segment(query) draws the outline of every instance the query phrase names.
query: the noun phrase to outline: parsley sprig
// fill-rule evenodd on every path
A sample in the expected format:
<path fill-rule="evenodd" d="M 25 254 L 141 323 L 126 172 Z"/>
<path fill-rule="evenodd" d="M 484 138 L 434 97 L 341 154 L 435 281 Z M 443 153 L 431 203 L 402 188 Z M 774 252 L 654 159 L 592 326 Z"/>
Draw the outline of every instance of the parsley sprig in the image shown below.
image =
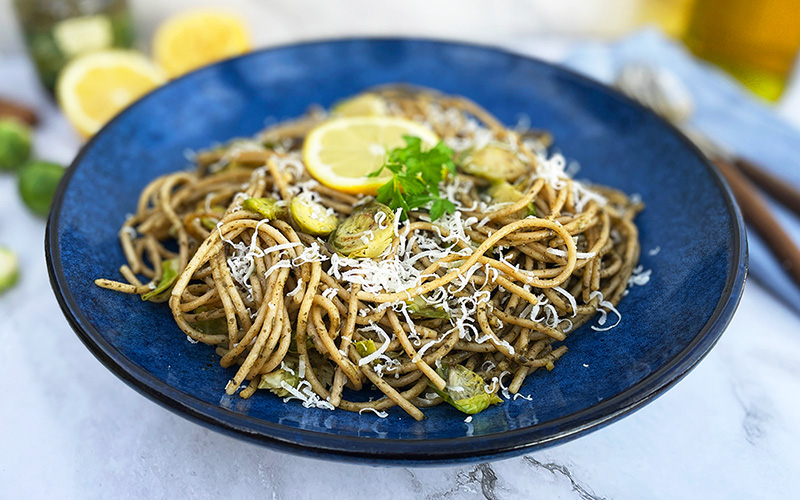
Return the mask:
<path fill-rule="evenodd" d="M 377 176 L 386 168 L 394 174 L 391 179 L 377 190 L 377 200 L 395 210 L 399 208 L 404 209 L 401 218 L 405 220 L 412 209 L 428 206 L 430 202 L 430 217 L 433 222 L 446 213 L 452 214 L 455 210 L 455 205 L 449 200 L 440 196 L 439 185 L 448 173 L 456 175 L 456 167 L 452 159 L 453 151 L 441 140 L 433 149 L 422 151 L 422 140 L 416 136 L 403 136 L 406 143 L 405 147 L 393 149 L 389 154 L 383 166 L 367 175 L 371 177 Z"/>

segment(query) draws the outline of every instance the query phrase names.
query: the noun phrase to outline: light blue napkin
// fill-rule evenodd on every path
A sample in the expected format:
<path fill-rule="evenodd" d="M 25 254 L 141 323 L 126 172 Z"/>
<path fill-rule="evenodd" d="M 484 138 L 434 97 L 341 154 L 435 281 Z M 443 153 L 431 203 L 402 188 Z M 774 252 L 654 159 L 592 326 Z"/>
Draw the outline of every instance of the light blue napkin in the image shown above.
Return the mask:
<path fill-rule="evenodd" d="M 644 63 L 665 68 L 674 73 L 689 89 L 695 102 L 695 111 L 688 124 L 737 154 L 754 162 L 800 188 L 800 131 L 777 115 L 768 104 L 760 101 L 734 80 L 718 69 L 693 57 L 683 45 L 654 30 L 645 30 L 613 44 L 588 43 L 577 48 L 566 57 L 562 64 L 607 84 L 613 82 L 621 67 L 628 63 Z M 762 284 L 800 314 L 800 290 L 786 273 L 760 237 L 748 227 L 749 261 L 749 276 Z M 777 218 L 796 243 L 800 246 L 800 219 L 777 203 L 770 200 Z"/>

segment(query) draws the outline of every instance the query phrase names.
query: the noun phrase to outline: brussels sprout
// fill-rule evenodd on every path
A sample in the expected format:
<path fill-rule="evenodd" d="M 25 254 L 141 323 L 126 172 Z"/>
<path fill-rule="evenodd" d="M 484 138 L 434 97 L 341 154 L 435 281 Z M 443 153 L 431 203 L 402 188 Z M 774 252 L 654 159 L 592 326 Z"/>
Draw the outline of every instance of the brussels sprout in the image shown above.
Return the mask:
<path fill-rule="evenodd" d="M 490 144 L 481 149 L 467 153 L 461 162 L 461 169 L 472 175 L 490 180 L 501 180 L 512 181 L 516 179 L 526 172 L 526 167 L 518 157 L 516 153 L 504 146 L 497 144 Z"/>
<path fill-rule="evenodd" d="M 200 222 L 203 227 L 210 231 L 213 231 L 218 223 L 220 218 L 225 214 L 225 208 L 218 206 L 213 206 L 210 211 L 213 213 L 218 214 L 219 217 L 201 217 Z"/>
<path fill-rule="evenodd" d="M 297 374 L 282 368 L 280 368 L 269 373 L 262 375 L 261 379 L 258 385 L 258 389 L 267 389 L 278 396 L 282 397 L 286 397 L 292 394 L 284 388 L 281 382 L 284 382 L 290 386 L 296 388 L 300 382 L 300 378 Z"/>
<path fill-rule="evenodd" d="M 450 315 L 441 307 L 432 305 L 427 303 L 422 296 L 418 295 L 406 303 L 408 308 L 408 312 L 413 316 L 435 319 L 449 319 Z"/>
<path fill-rule="evenodd" d="M 178 259 L 168 259 L 162 261 L 162 274 L 159 282 L 154 289 L 146 293 L 141 296 L 142 300 L 147 301 L 158 301 L 166 298 L 168 292 L 178 277 Z"/>
<path fill-rule="evenodd" d="M 260 214 L 265 218 L 269 220 L 274 220 L 286 213 L 283 207 L 279 206 L 277 200 L 271 197 L 265 197 L 263 198 L 249 198 L 243 202 L 243 209 Z"/>
<path fill-rule="evenodd" d="M 446 382 L 445 390 L 440 390 L 431 384 L 433 388 L 442 398 L 446 402 L 450 404 L 460 411 L 467 414 L 475 414 L 485 409 L 492 404 L 503 402 L 495 393 L 486 392 L 483 378 L 462 365 L 449 366 L 443 363 L 436 371 Z"/>
<path fill-rule="evenodd" d="M 17 256 L 11 249 L 4 247 L 0 247 L 0 293 L 12 287 L 18 279 L 19 267 Z"/>
<path fill-rule="evenodd" d="M 301 231 L 314 236 L 326 236 L 335 230 L 338 224 L 338 220 L 334 214 L 319 203 L 313 201 L 309 195 L 304 193 L 293 198 L 290 205 L 290 213 Z"/>
<path fill-rule="evenodd" d="M 21 166 L 28 158 L 31 150 L 31 130 L 27 125 L 17 119 L 9 118 L 2 118 L 0 121 L 0 170 L 14 170 Z"/>
<path fill-rule="evenodd" d="M 39 216 L 47 216 L 59 183 L 65 170 L 62 166 L 54 163 L 42 161 L 36 161 L 26 164 L 19 172 L 18 183 L 19 191 L 23 201 L 30 210 Z"/>
<path fill-rule="evenodd" d="M 366 339 L 368 340 L 359 341 L 354 343 L 354 346 L 357 352 L 361 357 L 365 357 L 375 352 L 376 351 L 376 347 L 372 339 Z"/>
<path fill-rule="evenodd" d="M 524 197 L 524 193 L 523 193 L 513 185 L 505 181 L 499 181 L 493 183 L 487 192 L 495 203 L 515 203 Z M 535 205 L 532 202 L 527 205 L 527 215 L 536 215 Z"/>
<path fill-rule="evenodd" d="M 192 327 L 201 332 L 207 334 L 223 334 L 227 333 L 227 320 L 224 316 L 222 317 L 206 319 L 190 323 Z M 201 306 L 192 311 L 193 314 L 200 314 L 211 309 L 205 306 Z"/>
<path fill-rule="evenodd" d="M 374 258 L 382 254 L 391 243 L 394 235 L 393 227 L 394 223 L 394 214 L 388 206 L 377 202 L 371 202 L 363 206 L 356 208 L 349 217 L 342 221 L 330 236 L 329 241 L 332 247 L 342 256 L 352 258 Z"/>

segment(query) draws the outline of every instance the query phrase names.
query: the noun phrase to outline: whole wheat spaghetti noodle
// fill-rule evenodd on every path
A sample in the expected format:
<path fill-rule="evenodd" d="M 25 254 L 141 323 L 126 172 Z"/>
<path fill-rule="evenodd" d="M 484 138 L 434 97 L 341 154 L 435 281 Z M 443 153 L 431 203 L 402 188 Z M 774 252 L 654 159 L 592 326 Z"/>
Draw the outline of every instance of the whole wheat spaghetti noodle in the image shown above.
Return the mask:
<path fill-rule="evenodd" d="M 549 135 L 539 131 L 509 129 L 472 101 L 424 90 L 385 87 L 371 92 L 386 104 L 385 114 L 414 120 L 433 130 L 453 151 L 459 173 L 446 177 L 439 190 L 457 209 L 433 221 L 425 208 L 411 210 L 406 221 L 396 213 L 375 213 L 375 224 L 391 227 L 390 243 L 374 258 L 343 255 L 328 239 L 305 229 L 287 209 L 295 198 L 313 200 L 335 226 L 371 203 L 369 197 L 344 193 L 319 183 L 306 171 L 301 154 L 305 136 L 330 116 L 315 109 L 303 117 L 267 128 L 254 139 L 237 141 L 195 155 L 196 169 L 158 177 L 142 191 L 135 213 L 125 221 L 118 235 L 127 261 L 119 270 L 126 282 L 98 279 L 98 286 L 167 303 L 179 328 L 193 341 L 215 346 L 223 367 L 235 367 L 225 391 L 246 398 L 267 390 L 310 407 L 377 413 L 397 405 L 417 420 L 424 417 L 420 409 L 446 401 L 471 414 L 498 400 L 477 402 L 458 393 L 478 380 L 486 396 L 517 394 L 526 378 L 541 368 L 550 370 L 567 349 L 561 342 L 580 325 L 592 321 L 594 329 L 606 329 L 619 321 L 617 309 L 640 253 L 634 217 L 643 206 L 611 188 L 580 183 L 564 173 L 564 157 L 548 154 Z M 485 147 L 502 148 L 521 171 L 502 181 L 464 166 Z M 251 199 L 274 200 L 270 213 L 255 209 Z M 368 401 L 358 391 L 382 391 L 383 397 Z"/>

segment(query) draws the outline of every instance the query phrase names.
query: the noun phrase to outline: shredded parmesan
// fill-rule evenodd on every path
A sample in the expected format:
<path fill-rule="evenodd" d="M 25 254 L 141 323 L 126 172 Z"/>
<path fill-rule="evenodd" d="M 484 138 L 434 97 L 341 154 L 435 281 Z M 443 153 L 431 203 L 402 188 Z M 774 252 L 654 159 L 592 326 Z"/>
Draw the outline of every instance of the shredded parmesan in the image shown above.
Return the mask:
<path fill-rule="evenodd" d="M 642 286 L 646 285 L 649 281 L 651 276 L 652 270 L 648 269 L 644 271 L 643 266 L 639 265 L 633 271 L 633 272 L 628 281 L 628 286 Z"/>
<path fill-rule="evenodd" d="M 561 257 L 566 257 L 569 255 L 566 251 L 554 248 L 546 248 L 546 252 Z M 596 256 L 596 252 L 576 252 L 576 259 L 590 259 Z"/>
<path fill-rule="evenodd" d="M 384 411 L 378 410 L 374 408 L 370 407 L 366 407 L 361 409 L 358 413 L 361 414 L 365 411 L 370 411 L 374 413 L 376 415 L 381 418 L 386 418 L 388 417 L 388 413 Z"/>
<path fill-rule="evenodd" d="M 596 331 L 607 331 L 619 325 L 621 321 L 622 316 L 612 303 L 604 300 L 602 292 L 598 291 L 595 291 L 590 294 L 590 299 L 593 299 L 599 296 L 600 299 L 598 311 L 600 313 L 600 317 L 597 322 L 599 326 L 591 325 L 591 328 Z M 613 324 L 607 327 L 603 327 L 607 321 L 607 313 L 603 308 L 607 309 L 617 315 L 617 321 Z"/>
<path fill-rule="evenodd" d="M 376 349 L 376 351 L 364 357 L 359 360 L 359 366 L 365 365 L 380 358 L 388 348 L 391 340 L 384 330 L 374 323 L 372 322 L 362 330 L 370 330 L 376 332 L 383 340 L 382 345 Z"/>

